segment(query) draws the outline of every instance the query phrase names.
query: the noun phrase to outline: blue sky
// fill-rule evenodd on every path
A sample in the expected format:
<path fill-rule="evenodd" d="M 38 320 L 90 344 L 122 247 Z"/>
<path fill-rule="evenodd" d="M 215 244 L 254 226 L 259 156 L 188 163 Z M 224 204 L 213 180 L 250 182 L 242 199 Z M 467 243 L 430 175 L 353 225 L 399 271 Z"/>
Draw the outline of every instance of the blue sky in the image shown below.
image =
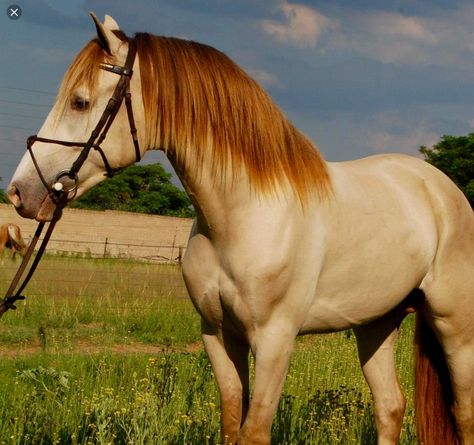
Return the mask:
<path fill-rule="evenodd" d="M 300 1 L 274 0 L 16 0 L 2 2 L 0 33 L 0 49 L 2 57 L 0 72 L 0 164 L 1 186 L 5 187 L 25 149 L 25 138 L 37 131 L 51 106 L 64 71 L 76 53 L 95 33 L 87 11 L 95 11 L 102 20 L 104 13 L 112 15 L 127 34 L 142 31 L 191 39 L 211 45 L 226 53 L 263 85 L 292 121 L 315 142 L 328 160 L 346 160 L 386 152 L 403 152 L 417 155 L 419 145 L 432 145 L 444 134 L 462 135 L 474 131 L 474 5 L 472 1 L 442 0 L 364 0 Z M 23 17 L 15 21 L 8 19 L 5 11 L 12 2 L 23 8 Z M 148 161 L 159 159 L 158 154 L 150 154 Z"/>

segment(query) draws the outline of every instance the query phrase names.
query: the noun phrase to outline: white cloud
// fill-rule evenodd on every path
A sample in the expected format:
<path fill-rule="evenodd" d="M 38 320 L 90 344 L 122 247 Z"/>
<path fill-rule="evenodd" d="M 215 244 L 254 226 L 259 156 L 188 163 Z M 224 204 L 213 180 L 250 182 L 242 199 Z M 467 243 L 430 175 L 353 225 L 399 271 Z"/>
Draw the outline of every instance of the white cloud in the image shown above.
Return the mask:
<path fill-rule="evenodd" d="M 266 88 L 273 87 L 280 89 L 284 89 L 284 87 L 280 80 L 273 74 L 261 69 L 254 69 L 250 68 L 246 70 L 249 75 L 260 84 Z"/>
<path fill-rule="evenodd" d="M 280 3 L 279 9 L 283 12 L 286 19 L 284 22 L 269 20 L 262 20 L 261 25 L 264 32 L 279 41 L 288 44 L 299 47 L 315 47 L 324 31 L 335 27 L 335 23 L 312 8 L 299 4 L 291 4 L 285 0 Z"/>
<path fill-rule="evenodd" d="M 354 12 L 345 16 L 337 33 L 333 34 L 332 45 L 336 49 L 358 53 L 376 60 L 403 65 L 424 65 L 471 64 L 474 56 L 474 33 L 472 29 L 472 24 L 474 20 L 474 5 L 464 5 L 455 9 L 447 10 L 437 14 L 421 16 L 408 16 L 395 12 L 374 11 L 362 13 Z"/>
<path fill-rule="evenodd" d="M 432 123 L 423 119 L 413 121 L 397 113 L 388 113 L 380 113 L 374 117 L 373 124 L 370 126 L 371 130 L 367 137 L 368 148 L 374 153 L 400 152 L 415 155 L 420 155 L 418 150 L 421 145 L 431 147 L 439 140 L 440 136 L 434 129 Z"/>
<path fill-rule="evenodd" d="M 380 37 L 386 36 L 392 38 L 401 38 L 415 42 L 421 42 L 431 44 L 437 43 L 437 38 L 430 30 L 426 24 L 419 18 L 403 16 L 399 13 L 387 12 L 377 12 L 367 17 L 364 21 L 367 25 L 368 31 Z"/>
<path fill-rule="evenodd" d="M 440 46 L 436 54 L 443 62 L 456 63 L 463 63 L 467 60 L 472 61 L 474 53 L 474 33 L 472 25 L 474 21 L 474 5 L 466 5 L 463 6 L 439 17 L 427 19 L 429 26 L 436 31 Z"/>
<path fill-rule="evenodd" d="M 407 134 L 398 134 L 385 131 L 374 132 L 374 133 L 370 135 L 368 142 L 369 148 L 373 153 L 387 153 L 391 152 L 404 153 L 414 155 L 420 155 L 418 151 L 419 147 L 423 145 L 429 147 L 433 146 L 439 139 L 440 135 L 426 128 L 420 127 Z"/>
<path fill-rule="evenodd" d="M 436 33 L 432 31 L 430 24 L 420 18 L 403 16 L 399 13 L 391 12 L 373 12 L 363 15 L 353 15 L 351 26 L 347 26 L 338 35 L 334 41 L 336 47 L 340 49 L 355 51 L 371 58 L 385 62 L 403 64 L 403 63 L 420 64 L 428 63 L 433 49 L 439 41 Z"/>

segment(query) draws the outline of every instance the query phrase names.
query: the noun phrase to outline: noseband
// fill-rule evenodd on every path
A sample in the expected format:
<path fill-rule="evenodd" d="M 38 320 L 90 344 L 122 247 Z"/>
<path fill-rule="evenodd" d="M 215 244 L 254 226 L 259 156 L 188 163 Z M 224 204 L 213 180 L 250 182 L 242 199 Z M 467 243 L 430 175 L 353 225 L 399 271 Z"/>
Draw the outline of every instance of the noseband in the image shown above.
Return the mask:
<path fill-rule="evenodd" d="M 105 153 L 101 146 L 124 100 L 126 107 L 130 130 L 135 150 L 136 162 L 140 161 L 141 157 L 133 113 L 130 89 L 130 82 L 133 72 L 133 66 L 136 54 L 136 47 L 133 39 L 128 39 L 128 52 L 124 66 L 119 66 L 101 62 L 100 68 L 120 76 L 118 83 L 99 121 L 86 142 L 65 141 L 40 137 L 36 135 L 30 136 L 27 140 L 27 149 L 31 156 L 34 165 L 41 180 L 54 202 L 58 203 L 63 194 L 68 195 L 69 199 L 73 198 L 77 192 L 78 180 L 78 172 L 88 157 L 91 149 L 98 151 L 102 158 L 106 172 L 107 178 L 112 176 L 121 168 L 113 168 L 108 161 Z M 79 155 L 72 165 L 70 169 L 61 171 L 56 177 L 55 181 L 52 185 L 47 182 L 34 155 L 32 147 L 35 142 L 50 143 L 70 147 L 83 147 Z M 72 181 L 72 185 L 65 190 L 60 180 L 66 177 Z"/>

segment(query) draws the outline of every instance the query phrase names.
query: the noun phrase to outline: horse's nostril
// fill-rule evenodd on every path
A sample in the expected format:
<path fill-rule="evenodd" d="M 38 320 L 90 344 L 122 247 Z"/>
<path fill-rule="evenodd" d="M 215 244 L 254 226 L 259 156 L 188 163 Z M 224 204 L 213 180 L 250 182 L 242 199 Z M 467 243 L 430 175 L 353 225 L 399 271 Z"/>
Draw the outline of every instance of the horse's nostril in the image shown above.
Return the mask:
<path fill-rule="evenodd" d="M 7 193 L 7 195 L 9 199 L 16 208 L 20 208 L 22 205 L 21 197 L 19 189 L 14 185 L 12 185 L 8 188 Z"/>

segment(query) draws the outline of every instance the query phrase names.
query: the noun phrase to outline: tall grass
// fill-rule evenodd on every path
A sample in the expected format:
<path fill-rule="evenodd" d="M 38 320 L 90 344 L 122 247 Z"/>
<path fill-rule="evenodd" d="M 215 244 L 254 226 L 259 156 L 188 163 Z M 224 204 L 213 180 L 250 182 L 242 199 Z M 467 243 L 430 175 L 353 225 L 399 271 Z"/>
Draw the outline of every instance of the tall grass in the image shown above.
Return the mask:
<path fill-rule="evenodd" d="M 72 348 L 80 342 L 99 347 L 110 344 L 137 342 L 170 345 L 184 344 L 199 341 L 199 321 L 186 292 L 179 268 L 171 265 L 162 265 L 123 260 L 101 260 L 47 257 L 26 291 L 27 298 L 25 302 L 19 302 L 17 311 L 7 312 L 0 325 L 0 345 L 14 345 L 19 348 L 28 348 L 33 344 Z M 14 271 L 14 267 L 0 269 L 0 291 L 4 291 Z"/>
<path fill-rule="evenodd" d="M 201 347 L 188 346 L 199 339 L 199 319 L 185 293 L 178 269 L 141 263 L 48 258 L 46 265 L 50 272 L 49 281 L 34 282 L 28 292 L 31 296 L 16 312 L 6 313 L 0 325 L 0 436 L 0 444 L 219 444 L 219 402 L 217 386 L 209 363 Z M 345 333 L 298 338 L 272 432 L 272 444 L 375 444 L 375 429 L 373 420 L 371 398 L 358 364 L 354 337 Z M 415 444 L 412 397 L 412 342 L 413 318 L 404 323 L 396 353 L 399 376 L 408 400 L 401 444 Z M 135 272 L 151 279 L 158 275 L 164 287 L 145 290 L 145 284 L 129 282 Z M 79 283 L 69 290 L 68 278 L 79 280 L 97 272 L 103 285 L 99 286 L 94 279 Z M 144 345 L 160 345 L 163 353 L 149 354 L 139 348 Z M 121 354 L 111 352 L 117 345 L 127 346 Z M 103 346 L 92 354 L 84 345 Z"/>

